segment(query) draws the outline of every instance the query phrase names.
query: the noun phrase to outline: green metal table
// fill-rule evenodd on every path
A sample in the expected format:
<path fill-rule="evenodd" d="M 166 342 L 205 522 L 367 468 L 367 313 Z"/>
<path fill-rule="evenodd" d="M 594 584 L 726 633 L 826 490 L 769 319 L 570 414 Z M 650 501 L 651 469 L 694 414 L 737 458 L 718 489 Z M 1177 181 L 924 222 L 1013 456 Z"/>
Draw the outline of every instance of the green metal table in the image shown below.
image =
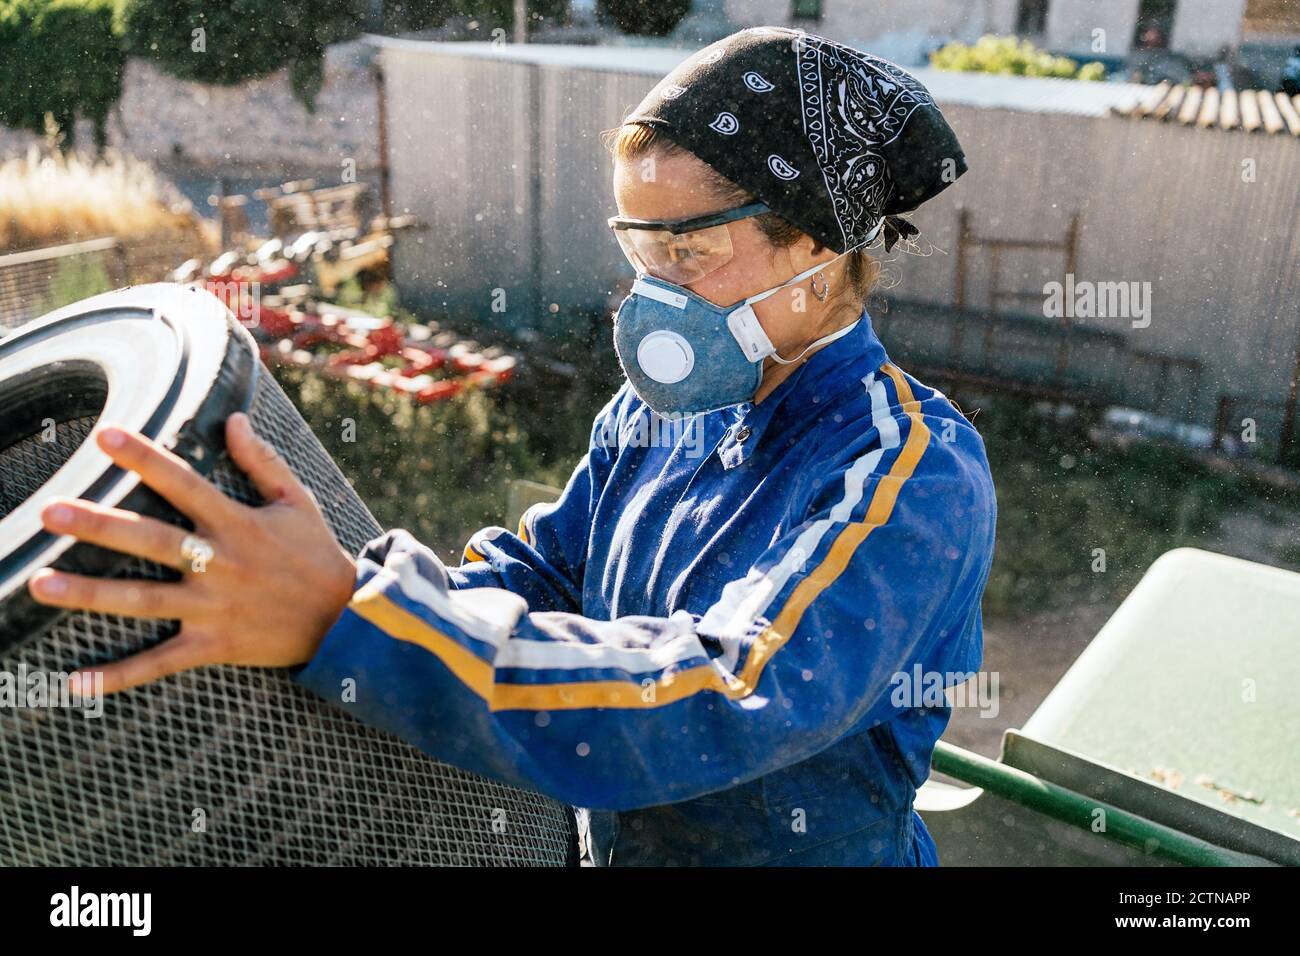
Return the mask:
<path fill-rule="evenodd" d="M 999 762 L 939 742 L 933 768 L 974 786 L 962 789 L 931 780 L 918 793 L 917 806 L 936 839 L 943 863 L 973 864 L 1140 865 L 1300 865 L 1300 625 L 1300 574 L 1193 549 L 1181 549 L 1162 555 L 1020 731 L 1007 731 Z"/>
<path fill-rule="evenodd" d="M 1163 555 L 1022 728 L 1023 734 L 1156 781 L 1188 797 L 1300 840 L 1300 574 L 1195 549 L 1180 549 Z"/>

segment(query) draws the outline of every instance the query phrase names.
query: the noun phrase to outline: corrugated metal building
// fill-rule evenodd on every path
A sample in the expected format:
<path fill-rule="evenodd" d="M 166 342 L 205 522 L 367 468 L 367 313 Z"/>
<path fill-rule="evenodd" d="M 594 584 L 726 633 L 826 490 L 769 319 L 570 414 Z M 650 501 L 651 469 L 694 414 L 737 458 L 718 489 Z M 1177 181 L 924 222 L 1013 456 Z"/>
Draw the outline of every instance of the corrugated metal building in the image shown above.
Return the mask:
<path fill-rule="evenodd" d="M 1150 92 L 1143 86 L 918 71 L 962 139 L 972 171 L 913 217 L 937 250 L 931 257 L 891 256 L 894 349 L 915 352 L 918 365 L 943 365 L 956 324 L 976 329 L 994 305 L 1038 341 L 1068 336 L 1093 362 L 1073 361 L 1070 393 L 1106 376 L 1105 400 L 1135 404 L 1210 426 L 1228 395 L 1231 416 L 1257 418 L 1261 433 L 1276 433 L 1295 374 L 1300 313 L 1300 138 L 1116 117 Z M 616 125 L 654 83 L 691 51 L 645 48 L 525 46 L 380 40 L 388 95 L 388 147 L 394 213 L 414 213 L 432 228 L 402 242 L 396 258 L 397 279 L 409 302 L 476 315 L 484 322 L 532 326 L 560 335 L 572 311 L 603 307 L 631 275 L 604 223 L 611 210 L 610 164 L 599 133 Z M 1076 281 L 1149 284 L 1150 321 L 1130 315 L 1062 321 L 1043 316 L 1044 283 L 1063 280 L 1070 262 Z M 980 363 L 1014 366 L 1019 339 L 994 340 Z M 1056 247 L 1032 248 L 959 241 L 959 207 L 965 208 L 970 236 Z M 1072 259 L 1062 246 L 1077 216 Z"/>

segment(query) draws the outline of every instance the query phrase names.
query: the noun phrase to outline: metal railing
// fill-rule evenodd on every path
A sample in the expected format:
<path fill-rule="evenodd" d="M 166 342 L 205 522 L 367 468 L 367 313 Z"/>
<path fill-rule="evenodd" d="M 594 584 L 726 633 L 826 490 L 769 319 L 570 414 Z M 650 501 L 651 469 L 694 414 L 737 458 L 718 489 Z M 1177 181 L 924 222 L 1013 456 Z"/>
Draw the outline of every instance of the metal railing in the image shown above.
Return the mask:
<path fill-rule="evenodd" d="M 112 236 L 0 255 L 0 335 L 46 312 L 96 293 L 134 284 L 164 280 L 182 262 L 201 251 L 203 243 L 195 233 L 166 233 L 124 241 Z"/>
<path fill-rule="evenodd" d="M 86 294 L 87 286 L 103 286 L 88 291 L 103 291 L 127 284 L 129 271 L 124 249 L 114 237 L 86 241 L 8 254 L 0 256 L 0 333 L 16 327 L 53 308 L 82 297 Z"/>

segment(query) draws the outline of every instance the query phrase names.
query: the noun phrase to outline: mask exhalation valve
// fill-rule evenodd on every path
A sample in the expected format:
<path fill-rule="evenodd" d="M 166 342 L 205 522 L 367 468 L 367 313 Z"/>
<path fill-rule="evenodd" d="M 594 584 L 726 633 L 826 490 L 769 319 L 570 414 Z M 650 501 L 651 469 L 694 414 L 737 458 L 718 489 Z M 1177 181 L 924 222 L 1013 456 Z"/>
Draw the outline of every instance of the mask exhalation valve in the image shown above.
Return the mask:
<path fill-rule="evenodd" d="M 671 384 L 684 380 L 690 373 L 694 364 L 694 353 L 688 341 L 678 333 L 667 330 L 656 330 L 646 335 L 637 346 L 637 362 L 643 372 L 655 381 L 664 384 Z"/>

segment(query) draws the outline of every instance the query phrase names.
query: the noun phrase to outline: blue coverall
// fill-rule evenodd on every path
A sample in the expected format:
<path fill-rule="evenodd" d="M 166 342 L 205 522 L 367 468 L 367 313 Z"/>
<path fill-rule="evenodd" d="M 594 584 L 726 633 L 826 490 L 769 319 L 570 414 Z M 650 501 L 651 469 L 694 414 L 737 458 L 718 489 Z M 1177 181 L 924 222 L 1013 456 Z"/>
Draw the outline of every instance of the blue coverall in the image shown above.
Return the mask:
<path fill-rule="evenodd" d="M 865 313 L 856 330 L 815 353 L 764 400 L 673 422 L 658 417 L 625 384 L 594 421 L 590 446 L 557 502 L 529 508 L 515 533 L 493 526 L 471 537 L 462 565 L 451 569 L 404 531 L 392 531 L 363 549 L 352 601 L 296 680 L 334 702 L 345 678 L 357 681 L 348 711 L 449 763 L 592 810 L 592 838 L 601 864 L 938 864 L 935 846 L 911 804 L 951 713 L 946 701 L 907 694 L 898 675 L 941 673 L 946 687 L 978 670 L 982 656 L 981 597 L 994 551 L 995 497 L 981 437 L 947 399 L 891 364 Z"/>

